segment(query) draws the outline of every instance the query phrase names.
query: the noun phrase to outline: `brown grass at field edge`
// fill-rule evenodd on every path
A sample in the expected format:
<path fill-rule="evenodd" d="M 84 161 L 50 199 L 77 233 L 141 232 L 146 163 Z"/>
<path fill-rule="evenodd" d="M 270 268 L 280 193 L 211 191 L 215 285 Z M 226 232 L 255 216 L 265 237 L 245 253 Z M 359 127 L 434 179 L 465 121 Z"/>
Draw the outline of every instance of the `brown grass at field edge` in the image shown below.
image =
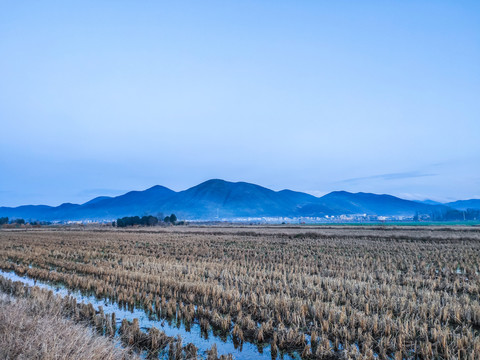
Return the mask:
<path fill-rule="evenodd" d="M 140 358 L 120 348 L 107 338 L 95 334 L 90 328 L 83 326 L 63 317 L 55 308 L 42 306 L 34 300 L 13 298 L 0 292 L 0 358 L 7 360 L 11 359 L 66 360 L 74 359 L 79 360 L 135 360 Z"/>

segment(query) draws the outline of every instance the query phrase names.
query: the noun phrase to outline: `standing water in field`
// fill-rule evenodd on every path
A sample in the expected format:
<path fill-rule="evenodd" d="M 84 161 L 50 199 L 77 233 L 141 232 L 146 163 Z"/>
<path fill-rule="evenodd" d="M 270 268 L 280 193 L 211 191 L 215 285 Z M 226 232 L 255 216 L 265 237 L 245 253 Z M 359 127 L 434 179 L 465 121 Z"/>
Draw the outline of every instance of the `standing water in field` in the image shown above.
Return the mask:
<path fill-rule="evenodd" d="M 244 342 L 242 346 L 235 348 L 231 336 L 223 339 L 218 336 L 210 329 L 206 338 L 203 336 L 199 323 L 193 323 L 188 332 L 181 322 L 176 323 L 163 320 L 152 320 L 143 310 L 135 308 L 131 311 L 121 308 L 118 303 L 104 300 L 99 300 L 94 296 L 82 294 L 79 290 L 72 291 L 61 285 L 52 285 L 46 282 L 35 280 L 27 276 L 19 276 L 12 271 L 7 272 L 0 269 L 0 276 L 13 281 L 18 281 L 30 286 L 34 286 L 53 291 L 56 295 L 74 297 L 78 302 L 82 302 L 86 304 L 91 303 L 97 312 L 101 306 L 106 314 L 115 313 L 117 329 L 119 329 L 123 319 L 131 321 L 135 318 L 139 320 L 140 327 L 144 332 L 153 326 L 162 331 L 168 336 L 173 337 L 180 335 L 184 343 L 193 343 L 199 350 L 199 355 L 205 355 L 207 350 L 216 344 L 219 355 L 224 354 L 232 354 L 235 359 L 272 359 L 269 345 L 262 347 L 260 353 L 258 345 L 250 343 Z M 284 359 L 293 359 L 297 357 L 287 354 L 279 354 L 278 357 Z"/>

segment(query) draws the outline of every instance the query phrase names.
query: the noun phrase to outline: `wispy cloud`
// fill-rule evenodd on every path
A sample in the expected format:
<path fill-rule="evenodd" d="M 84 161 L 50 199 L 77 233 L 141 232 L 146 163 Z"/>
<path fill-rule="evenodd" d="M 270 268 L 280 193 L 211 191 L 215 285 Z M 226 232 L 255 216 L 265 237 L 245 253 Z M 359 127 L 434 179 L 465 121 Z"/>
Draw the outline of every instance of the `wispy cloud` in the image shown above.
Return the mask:
<path fill-rule="evenodd" d="M 339 181 L 339 183 L 350 184 L 354 183 L 358 183 L 369 180 L 384 180 L 386 181 L 402 179 L 416 178 L 423 177 L 435 176 L 438 174 L 432 173 L 424 173 L 420 171 L 410 171 L 408 172 L 392 173 L 376 175 L 361 177 L 352 178 Z"/>

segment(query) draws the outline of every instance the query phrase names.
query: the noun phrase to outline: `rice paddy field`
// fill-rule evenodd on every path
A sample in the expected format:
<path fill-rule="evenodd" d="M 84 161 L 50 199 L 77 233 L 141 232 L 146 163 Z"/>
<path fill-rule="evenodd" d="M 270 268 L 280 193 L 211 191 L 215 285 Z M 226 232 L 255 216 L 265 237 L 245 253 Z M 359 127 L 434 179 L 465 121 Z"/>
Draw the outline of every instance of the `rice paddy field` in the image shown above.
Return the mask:
<path fill-rule="evenodd" d="M 123 357 L 179 359 L 480 359 L 480 227 L 359 227 L 355 226 L 317 227 L 202 227 L 180 227 L 139 229 L 76 229 L 72 228 L 13 230 L 0 230 L 0 292 L 19 303 L 27 301 L 36 303 L 23 307 L 55 307 L 57 315 L 74 326 L 85 326 L 115 345 L 111 348 Z M 0 310 L 8 303 L 0 301 Z"/>

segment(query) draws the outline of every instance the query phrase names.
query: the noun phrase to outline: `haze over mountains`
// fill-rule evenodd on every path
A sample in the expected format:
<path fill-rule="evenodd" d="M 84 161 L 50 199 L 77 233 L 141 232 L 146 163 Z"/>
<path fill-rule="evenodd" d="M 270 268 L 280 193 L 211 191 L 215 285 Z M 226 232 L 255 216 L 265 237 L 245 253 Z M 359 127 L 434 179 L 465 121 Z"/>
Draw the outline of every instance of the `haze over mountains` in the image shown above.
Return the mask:
<path fill-rule="evenodd" d="M 183 191 L 176 192 L 165 187 L 157 185 L 143 191 L 132 191 L 120 196 L 114 197 L 100 196 L 80 205 L 68 203 L 55 207 L 40 205 L 30 205 L 15 207 L 0 207 L 0 216 L 46 221 L 87 220 L 108 220 L 126 216 L 145 215 L 150 214 L 154 215 L 175 213 L 179 219 L 196 220 L 208 220 L 256 217 L 322 217 L 326 215 L 359 214 L 390 216 L 411 216 L 417 213 L 439 213 L 454 209 L 465 210 L 469 208 L 480 209 L 480 200 L 466 200 L 443 204 L 431 202 L 425 203 L 401 199 L 390 195 L 379 195 L 368 193 L 351 193 L 344 191 L 335 191 L 321 197 L 316 197 L 305 193 L 288 190 L 276 191 L 254 184 L 243 182 L 231 182 L 213 179 Z"/>

